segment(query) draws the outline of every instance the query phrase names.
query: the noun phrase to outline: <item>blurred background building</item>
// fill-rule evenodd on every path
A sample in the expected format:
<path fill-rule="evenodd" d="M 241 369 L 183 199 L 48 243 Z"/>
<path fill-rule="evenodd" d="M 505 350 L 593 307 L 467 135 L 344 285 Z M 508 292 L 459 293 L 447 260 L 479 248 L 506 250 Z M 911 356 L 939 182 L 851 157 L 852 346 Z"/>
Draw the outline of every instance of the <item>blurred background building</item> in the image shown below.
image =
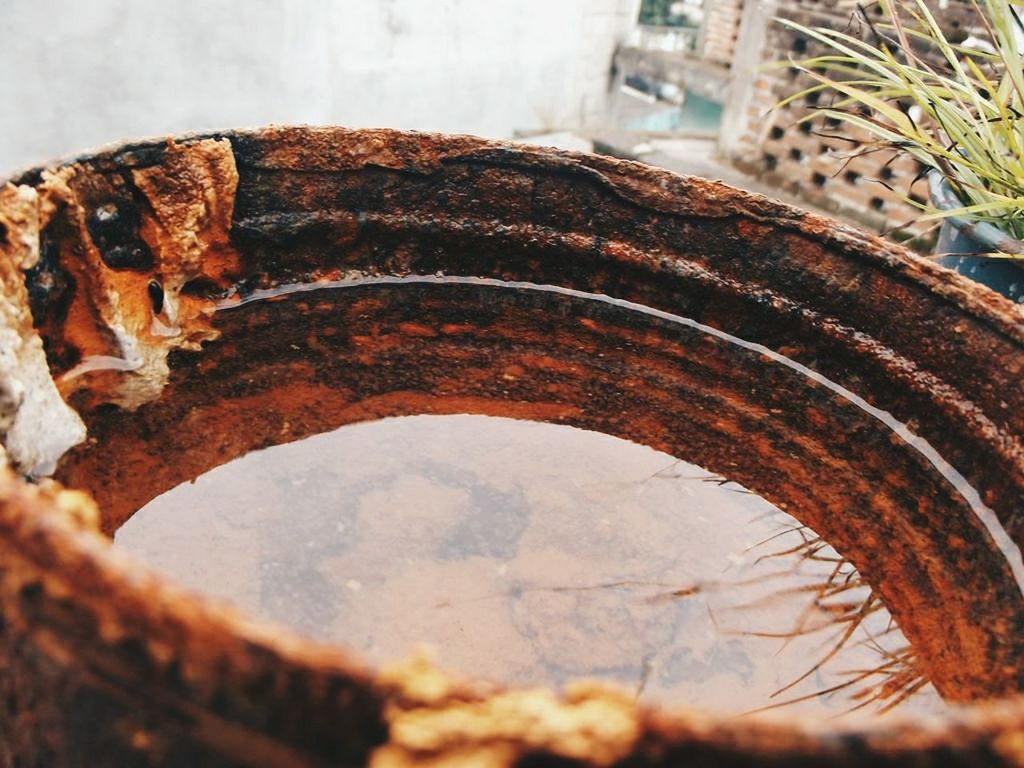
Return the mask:
<path fill-rule="evenodd" d="M 899 239 L 924 241 L 932 224 L 920 223 L 921 212 L 908 200 L 922 202 L 927 193 L 921 167 L 913 159 L 886 151 L 864 153 L 860 142 L 867 137 L 821 120 L 800 122 L 810 109 L 824 104 L 828 96 L 812 94 L 779 109 L 777 102 L 814 84 L 799 68 L 784 63 L 808 58 L 824 51 L 814 40 L 780 25 L 776 17 L 792 19 L 806 26 L 839 29 L 860 37 L 884 11 L 878 3 L 855 0 L 642 0 L 638 26 L 615 56 L 621 83 L 612 106 L 612 125 L 642 132 L 644 140 L 636 143 L 630 135 L 608 134 L 610 149 L 683 171 L 720 178 L 731 183 L 847 219 Z M 985 36 L 972 5 L 954 0 L 937 0 L 928 3 L 950 41 L 960 41 L 972 34 Z M 637 105 L 646 98 L 646 109 Z"/>
<path fill-rule="evenodd" d="M 812 56 L 815 43 L 781 27 L 773 16 L 856 30 L 857 0 L 243 0 L 91 0 L 6 3 L 0 38 L 0 59 L 8 74 L 0 123 L 0 169 L 7 171 L 118 140 L 200 130 L 285 123 L 381 126 L 521 139 L 576 149 L 593 149 L 725 181 L 904 235 L 920 232 L 903 194 L 924 194 L 913 163 L 880 154 L 851 159 L 850 137 L 832 137 L 828 126 L 797 123 L 813 103 L 806 100 L 785 109 L 772 109 L 780 98 L 801 88 L 804 76 L 795 68 L 760 69 L 765 62 Z M 935 9 L 953 38 L 971 33 L 968 4 L 936 0 Z"/>

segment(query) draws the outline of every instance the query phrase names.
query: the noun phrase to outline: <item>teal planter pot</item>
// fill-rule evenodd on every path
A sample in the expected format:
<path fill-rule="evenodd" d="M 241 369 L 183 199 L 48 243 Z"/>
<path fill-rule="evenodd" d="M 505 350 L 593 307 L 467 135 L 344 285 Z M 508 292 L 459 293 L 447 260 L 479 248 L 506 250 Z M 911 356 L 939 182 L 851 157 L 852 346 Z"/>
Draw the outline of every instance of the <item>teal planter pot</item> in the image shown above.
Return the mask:
<path fill-rule="evenodd" d="M 1024 259 L 1017 261 L 989 257 L 982 255 L 996 251 L 1013 254 L 1024 254 L 1024 242 L 1010 237 L 988 222 L 979 222 L 953 216 L 943 220 L 935 250 L 937 263 L 990 288 L 1018 303 L 1024 303 Z M 955 195 L 943 176 L 933 170 L 928 176 L 929 190 L 933 205 L 941 210 L 950 210 L 962 207 L 962 203 Z"/>

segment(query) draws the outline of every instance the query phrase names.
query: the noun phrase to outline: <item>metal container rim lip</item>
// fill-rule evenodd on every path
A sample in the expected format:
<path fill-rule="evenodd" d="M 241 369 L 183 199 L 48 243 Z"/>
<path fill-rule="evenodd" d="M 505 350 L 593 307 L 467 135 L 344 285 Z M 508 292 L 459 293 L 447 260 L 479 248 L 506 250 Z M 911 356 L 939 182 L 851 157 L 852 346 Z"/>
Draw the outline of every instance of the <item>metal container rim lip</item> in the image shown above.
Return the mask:
<path fill-rule="evenodd" d="M 417 141 L 443 149 L 450 147 L 466 150 L 493 150 L 554 165 L 567 164 L 583 165 L 598 160 L 603 167 L 614 167 L 625 176 L 648 177 L 666 189 L 693 186 L 700 194 L 724 207 L 718 214 L 687 212 L 715 218 L 738 214 L 767 219 L 779 228 L 812 236 L 855 256 L 900 272 L 930 291 L 945 298 L 1024 345 L 1024 309 L 987 287 L 983 287 L 924 255 L 855 226 L 755 192 L 744 190 L 718 180 L 682 174 L 634 160 L 531 144 L 528 139 L 514 140 L 485 138 L 469 134 L 401 129 L 331 125 L 271 123 L 263 126 L 200 130 L 108 142 L 90 149 L 61 154 L 51 160 L 4 172 L 0 184 L 36 184 L 42 173 L 78 163 L 101 161 L 112 163 L 127 161 L 134 153 L 155 150 L 170 143 L 187 144 L 209 139 L 246 139 L 258 141 L 284 136 L 313 139 L 331 138 Z M 458 157 L 457 149 L 445 157 Z"/>

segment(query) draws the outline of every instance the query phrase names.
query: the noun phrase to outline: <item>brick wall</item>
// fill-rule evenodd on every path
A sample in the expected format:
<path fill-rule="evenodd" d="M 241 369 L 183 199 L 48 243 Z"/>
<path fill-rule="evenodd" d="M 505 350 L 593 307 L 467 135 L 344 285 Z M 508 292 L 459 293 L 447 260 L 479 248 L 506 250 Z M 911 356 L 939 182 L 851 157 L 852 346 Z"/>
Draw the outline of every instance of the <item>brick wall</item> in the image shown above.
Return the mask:
<path fill-rule="evenodd" d="M 744 72 L 735 71 L 734 88 L 747 89 L 747 98 L 738 104 L 743 113 L 734 117 L 740 126 L 723 152 L 736 166 L 821 208 L 853 216 L 874 229 L 916 235 L 927 231 L 931 226 L 915 221 L 921 214 L 902 198 L 907 194 L 923 202 L 927 193 L 925 180 L 914 181 L 921 169 L 915 160 L 887 151 L 852 157 L 858 147 L 856 140 L 867 138 L 849 126 L 819 122 L 796 124 L 813 106 L 826 104 L 829 95 L 813 96 L 783 108 L 772 108 L 781 99 L 814 83 L 809 77 L 792 67 L 757 71 L 748 66 Z M 779 0 L 773 14 L 793 19 L 807 26 L 825 26 L 857 33 L 865 26 L 856 18 L 857 0 Z M 822 51 L 821 45 L 762 16 L 760 22 L 767 24 L 760 62 L 807 58 Z M 953 39 L 965 37 L 972 11 L 955 1 L 944 8 L 937 2 L 931 5 Z M 880 7 L 868 5 L 868 13 L 881 14 Z"/>
<path fill-rule="evenodd" d="M 704 60 L 712 63 L 730 66 L 733 60 L 744 0 L 707 0 L 710 5 L 704 25 L 701 53 Z"/>

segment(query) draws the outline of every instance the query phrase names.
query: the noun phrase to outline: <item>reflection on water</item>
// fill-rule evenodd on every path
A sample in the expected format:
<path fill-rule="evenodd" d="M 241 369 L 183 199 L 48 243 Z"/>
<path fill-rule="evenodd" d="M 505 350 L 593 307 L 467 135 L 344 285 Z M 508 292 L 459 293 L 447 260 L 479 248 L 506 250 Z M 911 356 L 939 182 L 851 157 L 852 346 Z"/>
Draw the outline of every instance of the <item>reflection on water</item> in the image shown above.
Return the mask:
<path fill-rule="evenodd" d="M 812 532 L 758 496 L 692 465 L 623 439 L 565 426 L 466 415 L 401 417 L 353 425 L 297 442 L 251 453 L 152 500 L 117 533 L 117 543 L 186 585 L 319 638 L 346 644 L 373 661 L 393 660 L 427 644 L 444 667 L 463 674 L 517 684 L 554 683 L 587 676 L 619 681 L 648 703 L 740 712 L 781 703 L 801 711 L 879 711 L 895 704 L 926 711 L 944 706 L 931 685 L 918 678 L 905 639 L 856 572 Z"/>

